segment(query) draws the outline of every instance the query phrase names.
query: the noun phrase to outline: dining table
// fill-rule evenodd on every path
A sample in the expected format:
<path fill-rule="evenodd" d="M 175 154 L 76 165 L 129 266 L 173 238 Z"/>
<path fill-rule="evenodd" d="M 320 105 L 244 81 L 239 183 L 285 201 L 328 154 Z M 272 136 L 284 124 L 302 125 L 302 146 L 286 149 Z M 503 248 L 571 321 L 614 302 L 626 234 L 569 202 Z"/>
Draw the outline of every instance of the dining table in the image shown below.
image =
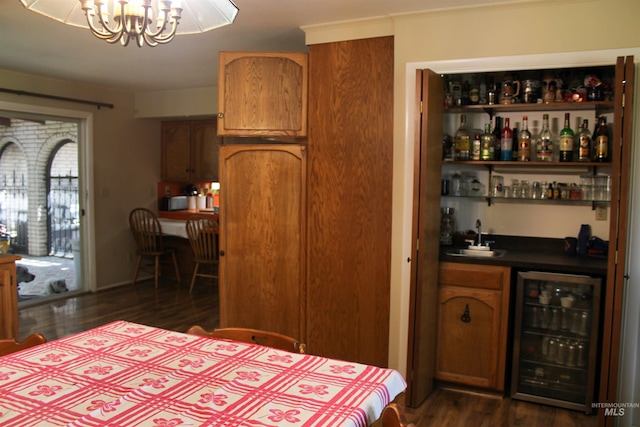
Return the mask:
<path fill-rule="evenodd" d="M 299 354 L 255 344 L 200 336 L 119 320 L 5 356 L 0 357 L 0 427 L 49 426 L 89 427 L 100 426 L 143 426 L 166 427 L 199 426 L 338 426 L 364 427 L 377 420 L 385 407 L 406 389 L 406 380 L 395 370 L 308 354 Z"/>

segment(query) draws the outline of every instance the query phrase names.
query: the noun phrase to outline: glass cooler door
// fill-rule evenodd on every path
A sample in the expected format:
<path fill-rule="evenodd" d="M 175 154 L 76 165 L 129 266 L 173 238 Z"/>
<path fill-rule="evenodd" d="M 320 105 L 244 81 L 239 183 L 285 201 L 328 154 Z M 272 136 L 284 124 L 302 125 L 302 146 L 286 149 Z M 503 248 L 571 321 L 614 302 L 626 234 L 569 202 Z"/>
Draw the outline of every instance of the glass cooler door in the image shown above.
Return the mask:
<path fill-rule="evenodd" d="M 598 341 L 599 310 L 602 279 L 584 276 L 537 272 L 519 272 L 517 283 L 513 360 L 513 371 L 511 393 L 512 398 L 590 412 L 595 392 L 596 365 Z"/>

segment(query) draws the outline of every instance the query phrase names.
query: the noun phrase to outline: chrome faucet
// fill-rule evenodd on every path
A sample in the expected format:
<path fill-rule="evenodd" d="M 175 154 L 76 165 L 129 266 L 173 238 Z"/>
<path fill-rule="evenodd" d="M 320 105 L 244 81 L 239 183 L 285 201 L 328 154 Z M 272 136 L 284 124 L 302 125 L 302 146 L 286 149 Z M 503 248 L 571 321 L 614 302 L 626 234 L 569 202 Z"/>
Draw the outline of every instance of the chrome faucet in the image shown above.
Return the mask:
<path fill-rule="evenodd" d="M 477 247 L 482 246 L 481 227 L 481 222 L 478 218 L 476 221 L 477 237 Z"/>

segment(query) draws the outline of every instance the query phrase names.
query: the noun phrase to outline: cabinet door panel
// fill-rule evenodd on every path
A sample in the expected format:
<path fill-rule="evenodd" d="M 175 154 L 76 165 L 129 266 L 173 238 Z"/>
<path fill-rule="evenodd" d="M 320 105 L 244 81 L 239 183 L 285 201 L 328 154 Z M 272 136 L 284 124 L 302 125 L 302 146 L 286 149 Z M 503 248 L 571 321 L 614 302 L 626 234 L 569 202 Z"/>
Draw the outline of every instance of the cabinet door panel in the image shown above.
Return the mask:
<path fill-rule="evenodd" d="M 477 386 L 494 388 L 496 384 L 497 372 L 497 361 L 500 345 L 501 296 L 500 292 L 485 290 L 443 286 L 440 290 L 439 301 L 438 332 L 436 370 L 436 378 L 443 380 L 468 384 Z"/>
<path fill-rule="evenodd" d="M 190 125 L 186 123 L 182 124 L 163 124 L 162 129 L 162 163 L 161 174 L 163 180 L 168 181 L 188 182 L 190 178 Z"/>
<path fill-rule="evenodd" d="M 239 135 L 296 136 L 305 136 L 307 124 L 307 55 L 302 53 L 260 53 L 220 52 L 219 89 L 219 110 L 222 115 L 219 121 L 218 134 L 226 136 Z"/>
<path fill-rule="evenodd" d="M 306 159 L 304 147 L 296 145 L 227 145 L 221 147 L 220 251 L 220 317 L 221 326 L 258 328 L 270 330 L 303 339 L 303 306 L 305 267 L 305 195 Z"/>
<path fill-rule="evenodd" d="M 217 135 L 215 121 L 210 122 L 196 123 L 191 127 L 191 141 L 192 155 L 191 162 L 193 171 L 192 176 L 192 180 L 197 182 L 206 181 L 218 181 L 219 177 L 218 171 L 219 159 L 219 144 L 220 140 Z"/>
<path fill-rule="evenodd" d="M 308 348 L 316 354 L 386 367 L 389 359 L 390 288 L 393 149 L 393 37 L 369 39 L 314 45 L 310 48 L 310 75 L 309 148 L 309 254 L 307 313 Z"/>

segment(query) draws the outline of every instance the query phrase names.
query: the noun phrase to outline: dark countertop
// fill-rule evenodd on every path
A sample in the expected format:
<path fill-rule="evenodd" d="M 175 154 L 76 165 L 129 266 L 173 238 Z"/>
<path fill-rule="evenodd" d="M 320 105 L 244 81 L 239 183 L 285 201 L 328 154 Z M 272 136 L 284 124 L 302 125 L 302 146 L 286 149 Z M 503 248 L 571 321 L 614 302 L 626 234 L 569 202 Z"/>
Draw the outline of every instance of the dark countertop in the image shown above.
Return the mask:
<path fill-rule="evenodd" d="M 175 220 L 182 220 L 186 221 L 191 216 L 195 214 L 200 214 L 211 215 L 218 222 L 218 213 L 214 213 L 213 209 L 193 209 L 189 210 L 165 211 L 158 211 L 158 218 L 163 218 Z"/>
<path fill-rule="evenodd" d="M 505 255 L 493 258 L 457 256 L 445 254 L 449 250 L 455 248 L 464 248 L 468 245 L 440 246 L 440 261 L 459 263 L 507 266 L 518 269 L 535 270 L 575 274 L 589 274 L 606 275 L 607 269 L 607 258 L 603 257 L 572 255 L 564 254 L 564 239 L 538 238 L 513 236 L 483 235 L 483 240 L 496 241 L 490 246 L 495 249 L 503 249 L 507 251 Z"/>

